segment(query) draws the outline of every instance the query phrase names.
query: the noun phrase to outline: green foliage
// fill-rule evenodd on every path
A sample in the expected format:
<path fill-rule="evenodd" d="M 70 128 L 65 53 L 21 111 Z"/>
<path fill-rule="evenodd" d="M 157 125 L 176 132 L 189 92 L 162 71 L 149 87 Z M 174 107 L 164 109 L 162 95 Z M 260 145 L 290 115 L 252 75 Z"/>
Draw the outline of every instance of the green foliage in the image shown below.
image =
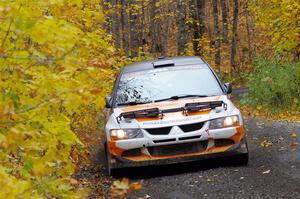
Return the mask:
<path fill-rule="evenodd" d="M 254 63 L 255 70 L 253 74 L 250 75 L 248 82 L 249 93 L 247 95 L 247 102 L 253 106 L 258 108 L 263 107 L 267 108 L 271 111 L 281 110 L 290 111 L 300 111 L 300 70 L 300 62 L 294 63 L 281 63 L 277 61 L 269 60 L 260 58 L 255 60 Z"/>

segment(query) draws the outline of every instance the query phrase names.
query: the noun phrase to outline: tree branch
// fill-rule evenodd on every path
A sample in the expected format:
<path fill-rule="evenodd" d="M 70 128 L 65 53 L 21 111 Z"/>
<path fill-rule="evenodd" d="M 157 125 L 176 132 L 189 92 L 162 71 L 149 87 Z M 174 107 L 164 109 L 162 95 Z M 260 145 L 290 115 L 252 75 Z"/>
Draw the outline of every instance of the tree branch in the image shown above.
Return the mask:
<path fill-rule="evenodd" d="M 7 39 L 9 34 L 11 30 L 11 27 L 14 20 L 13 17 L 11 17 L 8 29 L 7 30 L 4 38 L 1 45 L 1 48 L 3 48 Z M 22 6 L 22 5 L 21 3 L 18 9 L 18 13 L 19 12 Z"/>

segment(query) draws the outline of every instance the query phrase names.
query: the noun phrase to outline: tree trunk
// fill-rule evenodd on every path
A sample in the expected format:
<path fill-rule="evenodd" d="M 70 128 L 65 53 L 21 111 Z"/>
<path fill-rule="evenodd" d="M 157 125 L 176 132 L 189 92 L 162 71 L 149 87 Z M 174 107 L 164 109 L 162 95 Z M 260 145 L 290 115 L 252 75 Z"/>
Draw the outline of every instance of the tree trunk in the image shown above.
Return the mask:
<path fill-rule="evenodd" d="M 130 52 L 129 45 L 130 47 L 129 34 L 130 34 L 129 29 L 129 17 L 127 12 L 128 4 L 126 0 L 121 0 L 121 12 L 122 36 L 122 47 L 125 53 L 126 57 L 128 57 L 130 56 Z"/>
<path fill-rule="evenodd" d="M 212 3 L 213 8 L 214 26 L 214 37 L 215 55 L 215 63 L 219 70 L 220 73 L 221 71 L 220 65 L 221 63 L 220 46 L 220 32 L 219 28 L 218 13 L 218 0 L 213 0 Z"/>
<path fill-rule="evenodd" d="M 187 37 L 186 20 L 186 4 L 185 0 L 178 0 L 178 30 L 177 47 L 177 51 L 178 55 L 183 55 L 185 52 L 185 50 L 187 42 Z"/>
<path fill-rule="evenodd" d="M 203 54 L 201 52 L 200 45 L 200 41 L 199 41 L 202 37 L 204 33 L 204 29 L 205 29 L 204 25 L 205 11 L 204 12 L 205 4 L 205 0 L 197 1 L 199 0 L 192 0 L 191 4 L 193 9 L 192 8 L 193 18 L 193 48 L 195 55 L 199 56 L 199 55 Z"/>
<path fill-rule="evenodd" d="M 246 25 L 247 36 L 248 50 L 248 60 L 251 64 L 252 60 L 252 53 L 251 38 L 251 26 L 250 17 L 251 19 L 250 13 L 248 9 L 248 6 L 246 2 L 245 9 L 246 21 Z"/>
<path fill-rule="evenodd" d="M 151 44 L 151 53 L 161 53 L 161 49 L 160 34 L 160 21 L 159 16 L 160 12 L 159 7 L 156 6 L 157 0 L 151 0 L 150 5 L 150 22 L 151 22 L 150 26 Z"/>
<path fill-rule="evenodd" d="M 130 49 L 131 53 L 131 57 L 138 57 L 139 53 L 140 33 L 139 24 L 139 12 L 138 8 L 135 7 L 131 7 L 130 12 L 130 45 L 131 43 Z M 135 0 L 131 0 L 131 4 L 137 4 L 137 1 Z"/>
<path fill-rule="evenodd" d="M 119 1 L 117 0 L 111 0 L 111 4 L 113 8 L 113 13 L 111 15 L 111 28 L 112 32 L 115 42 L 116 46 L 118 49 L 121 48 L 121 44 L 120 29 L 120 19 L 119 14 L 120 12 L 118 8 L 119 7 L 118 5 Z"/>
<path fill-rule="evenodd" d="M 222 38 L 224 43 L 228 43 L 228 12 L 227 7 L 226 0 L 221 0 L 221 4 L 222 16 Z"/>
<path fill-rule="evenodd" d="M 239 13 L 238 6 L 238 0 L 233 0 L 233 14 L 232 37 L 231 53 L 231 57 L 230 62 L 231 60 L 231 65 L 236 71 L 236 56 L 237 42 L 238 32 L 237 34 L 238 18 L 238 11 Z"/>
<path fill-rule="evenodd" d="M 163 30 L 165 30 L 161 32 L 161 55 L 163 56 L 167 56 L 168 52 L 168 42 L 169 32 L 171 28 L 171 20 L 169 16 L 167 16 L 164 21 L 163 26 L 160 28 Z"/>
<path fill-rule="evenodd" d="M 104 13 L 104 14 L 109 16 L 107 12 L 109 10 L 109 6 L 108 6 L 110 2 L 110 0 L 102 0 L 101 2 L 100 0 L 100 5 L 102 6 Z M 103 24 L 105 30 L 110 33 L 111 33 L 111 24 L 110 17 L 106 17 L 106 23 L 104 23 L 104 26 Z"/>
<path fill-rule="evenodd" d="M 147 17 L 147 7 L 145 3 L 143 2 L 141 2 L 141 21 L 140 23 L 142 28 L 141 31 L 140 38 L 141 36 L 140 44 L 142 48 L 142 52 L 147 52 L 149 50 L 148 47 L 148 40 L 147 42 L 148 38 L 147 38 L 149 27 L 148 28 Z"/>

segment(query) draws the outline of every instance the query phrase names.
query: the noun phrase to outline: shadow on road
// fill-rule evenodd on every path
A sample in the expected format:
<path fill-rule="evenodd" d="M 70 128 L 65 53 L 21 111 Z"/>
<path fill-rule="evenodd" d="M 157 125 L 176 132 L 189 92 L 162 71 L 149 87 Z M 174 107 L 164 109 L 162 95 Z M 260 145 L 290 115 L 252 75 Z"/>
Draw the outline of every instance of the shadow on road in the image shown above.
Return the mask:
<path fill-rule="evenodd" d="M 208 170 L 220 167 L 235 167 L 240 165 L 237 165 L 233 158 L 219 158 L 217 159 L 211 159 L 192 162 L 182 163 L 169 165 L 151 166 L 144 167 L 130 168 L 123 169 L 118 172 L 115 177 L 120 178 L 125 177 L 133 179 L 144 179 L 158 177 L 175 175 L 187 173 L 197 172 L 203 170 Z"/>

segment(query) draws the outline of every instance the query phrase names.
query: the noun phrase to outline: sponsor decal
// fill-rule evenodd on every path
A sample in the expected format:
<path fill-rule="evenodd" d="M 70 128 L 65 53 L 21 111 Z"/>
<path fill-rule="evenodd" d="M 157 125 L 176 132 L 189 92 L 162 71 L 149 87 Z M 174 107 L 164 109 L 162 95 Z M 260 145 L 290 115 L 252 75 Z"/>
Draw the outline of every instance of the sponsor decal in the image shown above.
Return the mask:
<path fill-rule="evenodd" d="M 141 124 L 146 125 L 155 125 L 170 124 L 176 123 L 187 122 L 192 121 L 199 120 L 203 117 L 199 116 L 196 116 L 198 117 L 188 117 L 181 119 L 165 120 L 157 120 L 148 122 L 144 122 Z"/>

